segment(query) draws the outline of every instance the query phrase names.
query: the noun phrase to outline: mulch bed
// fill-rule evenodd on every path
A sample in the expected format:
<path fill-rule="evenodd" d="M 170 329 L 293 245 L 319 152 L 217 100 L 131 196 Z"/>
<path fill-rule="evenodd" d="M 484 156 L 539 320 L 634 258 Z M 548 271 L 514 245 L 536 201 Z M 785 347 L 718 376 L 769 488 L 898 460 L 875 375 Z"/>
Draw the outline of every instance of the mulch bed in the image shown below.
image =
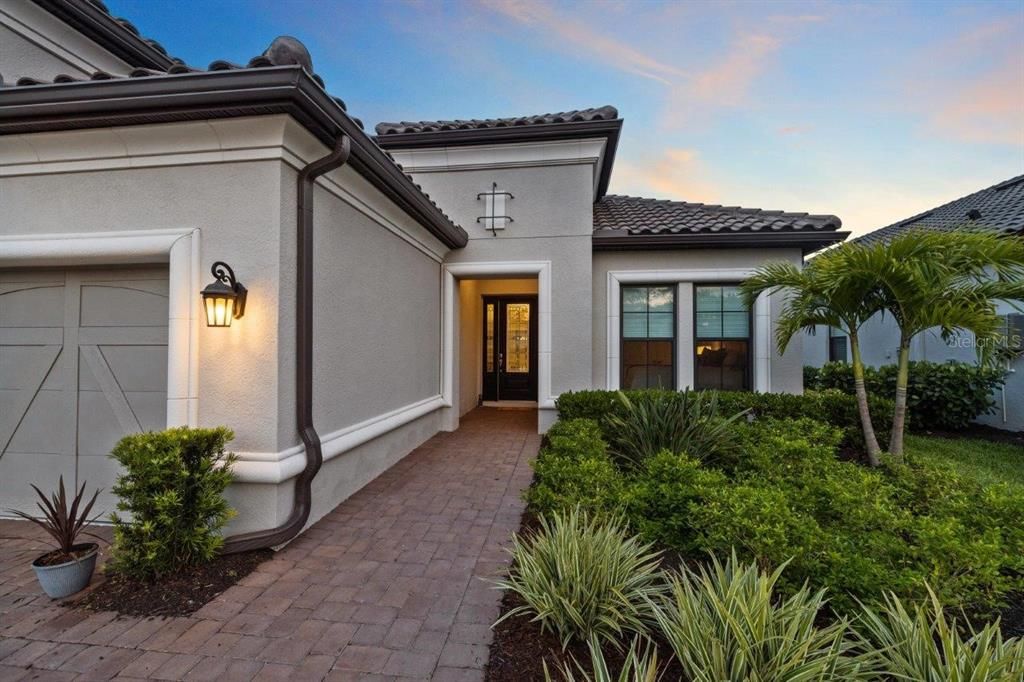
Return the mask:
<path fill-rule="evenodd" d="M 950 439 L 973 439 L 986 440 L 992 442 L 1016 445 L 1024 447 L 1024 431 L 1010 431 L 996 428 L 991 426 L 978 424 L 971 424 L 966 430 L 957 431 L 926 430 L 919 432 L 910 432 Z"/>
<path fill-rule="evenodd" d="M 69 605 L 96 611 L 115 611 L 122 615 L 139 616 L 186 616 L 192 614 L 218 595 L 255 570 L 259 565 L 273 556 L 273 552 L 267 548 L 243 553 L 219 556 L 210 563 L 182 570 L 154 582 L 133 579 L 118 575 L 109 575 L 81 600 Z"/>

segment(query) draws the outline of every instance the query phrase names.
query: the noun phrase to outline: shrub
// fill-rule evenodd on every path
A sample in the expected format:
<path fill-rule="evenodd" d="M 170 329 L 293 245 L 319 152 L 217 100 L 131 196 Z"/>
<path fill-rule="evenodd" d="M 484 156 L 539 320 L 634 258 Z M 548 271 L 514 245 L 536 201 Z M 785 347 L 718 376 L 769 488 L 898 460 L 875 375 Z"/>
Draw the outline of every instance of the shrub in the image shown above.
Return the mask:
<path fill-rule="evenodd" d="M 723 565 L 714 557 L 710 568 L 701 568 L 697 573 L 686 571 L 670 578 L 670 595 L 662 600 L 655 612 L 660 629 L 680 663 L 687 679 L 699 682 L 745 682 L 749 680 L 845 680 L 870 679 L 867 660 L 854 654 L 854 643 L 847 637 L 848 625 L 844 619 L 824 628 L 815 627 L 816 621 L 825 603 L 824 591 L 812 592 L 805 586 L 783 601 L 774 593 L 782 568 L 768 574 L 760 572 L 755 564 L 741 565 L 735 554 Z"/>
<path fill-rule="evenodd" d="M 718 392 L 717 400 L 719 414 L 733 415 L 747 410 L 751 418 L 792 418 L 811 417 L 843 430 L 842 447 L 863 451 L 864 441 L 855 397 L 835 390 L 808 392 L 801 395 L 777 393 L 733 392 Z M 614 434 L 609 427 L 609 415 L 621 415 L 621 403 L 615 399 L 615 391 L 580 391 L 563 393 L 556 402 L 560 419 L 588 418 L 598 422 L 607 441 L 612 442 Z M 869 407 L 876 432 L 883 438 L 890 432 L 894 410 L 893 401 L 877 395 L 869 395 Z M 656 402 L 678 400 L 681 392 L 653 390 L 623 391 L 626 397 L 634 402 L 645 400 Z"/>
<path fill-rule="evenodd" d="M 652 621 L 650 602 L 664 590 L 660 580 L 658 552 L 628 533 L 618 521 L 596 519 L 578 509 L 541 518 L 539 530 L 525 538 L 514 534 L 511 552 L 513 562 L 508 578 L 497 582 L 498 586 L 517 594 L 525 603 L 505 613 L 499 621 L 525 614 L 540 623 L 542 630 L 556 632 L 564 650 L 572 640 L 586 641 L 592 638 L 613 642 L 626 633 L 646 634 Z"/>
<path fill-rule="evenodd" d="M 234 513 L 227 504 L 222 494 L 232 479 L 231 469 L 235 456 L 224 452 L 225 443 L 234 437 L 227 428 L 197 429 L 182 427 L 125 436 L 115 447 L 111 455 L 124 469 L 112 490 L 118 497 L 117 510 L 127 515 L 113 514 L 114 542 L 110 566 L 113 570 L 138 578 L 153 579 L 187 566 L 209 561 L 222 545 L 221 529 Z"/>
<path fill-rule="evenodd" d="M 533 463 L 536 483 L 525 492 L 525 499 L 534 511 L 544 514 L 556 511 L 566 511 L 578 507 L 593 514 L 618 509 L 623 487 L 623 477 L 609 457 L 596 422 L 584 418 L 558 422 L 549 429 L 546 438 L 547 443 Z"/>
<path fill-rule="evenodd" d="M 626 491 L 623 502 L 630 525 L 645 538 L 665 547 L 688 553 L 696 552 L 693 507 L 702 503 L 710 490 L 728 486 L 728 481 L 724 473 L 715 469 L 703 467 L 698 461 L 686 455 L 675 454 L 666 450 L 648 459 L 636 473 Z"/>
<path fill-rule="evenodd" d="M 717 394 L 713 392 L 699 393 L 683 391 L 678 393 L 666 392 L 639 393 L 631 398 L 622 392 L 617 392 L 618 408 L 605 417 L 605 430 L 609 437 L 609 448 L 617 459 L 635 466 L 662 450 L 688 455 L 702 461 L 735 454 L 738 448 L 734 424 L 743 417 L 742 411 L 726 417 L 719 412 Z"/>
<path fill-rule="evenodd" d="M 991 412 L 994 405 L 993 392 L 1005 382 L 1005 376 L 1002 370 L 967 363 L 914 361 L 909 364 L 908 411 L 914 420 L 913 426 L 918 429 L 963 430 L 980 415 Z M 854 385 L 851 365 L 835 362 L 826 364 L 815 374 L 814 387 L 818 389 L 835 389 L 853 395 Z M 898 370 L 897 365 L 886 365 L 878 368 L 867 367 L 865 371 L 866 386 L 869 393 L 892 400 L 895 395 Z"/>
<path fill-rule="evenodd" d="M 1024 640 L 1011 638 L 1004 640 L 997 620 L 976 631 L 969 629 L 965 639 L 955 621 L 948 621 L 938 597 L 929 590 L 929 605 L 919 604 L 908 610 L 893 593 L 886 594 L 884 604 L 878 612 L 866 607 L 860 621 L 863 638 L 861 647 L 865 655 L 876 659 L 880 673 L 891 679 L 920 680 L 926 681 L 969 680 L 979 682 L 1024 680 Z"/>

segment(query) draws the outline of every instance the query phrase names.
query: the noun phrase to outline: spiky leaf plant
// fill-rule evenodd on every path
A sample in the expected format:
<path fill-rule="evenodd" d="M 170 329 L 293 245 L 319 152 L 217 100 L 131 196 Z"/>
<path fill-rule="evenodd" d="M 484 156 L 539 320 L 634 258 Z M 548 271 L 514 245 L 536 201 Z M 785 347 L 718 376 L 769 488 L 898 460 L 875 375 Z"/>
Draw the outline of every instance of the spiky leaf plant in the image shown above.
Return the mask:
<path fill-rule="evenodd" d="M 635 637 L 631 645 L 622 667 L 617 675 L 612 673 L 606 660 L 599 640 L 592 638 L 588 643 L 590 658 L 590 672 L 582 665 L 574 660 L 572 664 L 565 662 L 559 672 L 561 682 L 656 682 L 663 677 L 659 673 L 659 665 L 657 653 L 649 640 L 642 644 L 643 637 Z M 546 682 L 555 682 L 556 678 L 550 672 L 545 661 L 544 667 Z"/>
<path fill-rule="evenodd" d="M 564 650 L 572 640 L 589 641 L 592 637 L 603 642 L 615 642 L 628 633 L 646 634 L 653 621 L 650 605 L 664 590 L 659 570 L 659 553 L 627 532 L 619 520 L 596 520 L 578 509 L 542 517 L 538 531 L 525 537 L 514 535 L 510 552 L 514 561 L 507 578 L 496 582 L 497 587 L 509 590 L 521 597 L 524 603 L 505 614 L 498 622 L 517 616 L 527 616 L 540 624 L 542 630 L 555 632 Z"/>
<path fill-rule="evenodd" d="M 814 624 L 826 602 L 823 591 L 812 593 L 805 587 L 786 599 L 781 599 L 774 590 L 784 566 L 769 574 L 760 571 L 756 564 L 742 565 L 734 553 L 724 565 L 713 557 L 711 567 L 694 572 L 687 570 L 669 577 L 670 593 L 657 607 L 656 615 L 661 631 L 684 669 L 686 679 L 696 682 L 737 682 L 760 681 L 784 682 L 870 679 L 868 659 L 853 654 L 854 643 L 846 636 L 850 628 L 844 619 L 821 629 Z"/>
<path fill-rule="evenodd" d="M 59 476 L 58 491 L 47 497 L 36 485 L 32 486 L 40 500 L 36 503 L 42 515 L 41 519 L 20 510 L 10 509 L 9 512 L 35 524 L 44 530 L 52 539 L 58 553 L 53 559 L 59 564 L 74 559 L 74 551 L 79 535 L 84 534 L 99 537 L 85 531 L 85 527 L 98 519 L 101 513 L 89 517 L 100 491 L 96 490 L 90 500 L 83 505 L 86 483 L 84 482 L 73 498 L 69 507 L 63 477 Z"/>
<path fill-rule="evenodd" d="M 1018 682 L 1024 678 L 1024 639 L 1013 638 L 1003 639 L 998 619 L 977 631 L 968 627 L 964 636 L 955 620 L 948 620 L 936 595 L 929 586 L 929 601 L 908 608 L 892 593 L 886 594 L 884 603 L 878 610 L 864 609 L 860 629 L 864 638 L 861 647 L 867 654 L 875 656 L 879 662 L 880 672 L 892 679 L 926 682 Z"/>

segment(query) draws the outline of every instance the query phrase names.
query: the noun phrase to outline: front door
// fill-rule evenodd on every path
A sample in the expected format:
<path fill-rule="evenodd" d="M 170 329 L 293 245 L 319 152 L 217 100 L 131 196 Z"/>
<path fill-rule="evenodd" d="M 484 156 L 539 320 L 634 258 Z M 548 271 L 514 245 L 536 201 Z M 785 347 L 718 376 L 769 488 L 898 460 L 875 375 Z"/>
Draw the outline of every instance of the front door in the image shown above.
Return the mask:
<path fill-rule="evenodd" d="M 484 297 L 483 314 L 483 399 L 487 401 L 537 400 L 537 331 L 537 305 L 535 296 L 501 296 L 497 297 Z"/>

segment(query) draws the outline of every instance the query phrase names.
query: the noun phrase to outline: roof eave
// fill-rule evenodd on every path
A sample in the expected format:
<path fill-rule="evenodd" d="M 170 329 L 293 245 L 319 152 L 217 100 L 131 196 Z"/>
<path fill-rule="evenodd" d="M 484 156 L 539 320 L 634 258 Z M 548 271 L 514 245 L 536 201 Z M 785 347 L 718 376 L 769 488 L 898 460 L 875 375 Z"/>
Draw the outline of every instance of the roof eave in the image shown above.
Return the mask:
<path fill-rule="evenodd" d="M 604 235 L 597 233 L 592 236 L 593 251 L 672 250 L 691 248 L 799 248 L 806 255 L 846 239 L 851 232 L 845 231 L 805 232 L 769 232 L 702 233 L 668 234 L 636 234 L 620 233 Z"/>
<path fill-rule="evenodd" d="M 283 66 L 255 69 L 218 71 L 52 85 L 26 86 L 0 89 L 0 135 L 156 123 L 250 115 L 289 114 L 325 144 L 331 147 L 340 133 L 348 134 L 352 143 L 351 166 L 378 189 L 420 222 L 448 248 L 461 248 L 469 241 L 466 232 L 447 218 L 386 155 L 373 141 L 300 66 Z"/>
<path fill-rule="evenodd" d="M 175 64 L 175 60 L 119 24 L 114 18 L 86 0 L 32 0 L 38 5 L 100 46 L 132 66 L 162 70 L 166 70 Z"/>
<path fill-rule="evenodd" d="M 410 133 L 398 133 L 379 135 L 374 139 L 385 149 L 407 149 L 494 144 L 503 144 L 581 139 L 604 137 L 606 141 L 605 154 L 597 184 L 597 200 L 607 193 L 623 122 L 622 118 L 607 120 L 579 121 L 511 126 L 503 126 Z"/>

